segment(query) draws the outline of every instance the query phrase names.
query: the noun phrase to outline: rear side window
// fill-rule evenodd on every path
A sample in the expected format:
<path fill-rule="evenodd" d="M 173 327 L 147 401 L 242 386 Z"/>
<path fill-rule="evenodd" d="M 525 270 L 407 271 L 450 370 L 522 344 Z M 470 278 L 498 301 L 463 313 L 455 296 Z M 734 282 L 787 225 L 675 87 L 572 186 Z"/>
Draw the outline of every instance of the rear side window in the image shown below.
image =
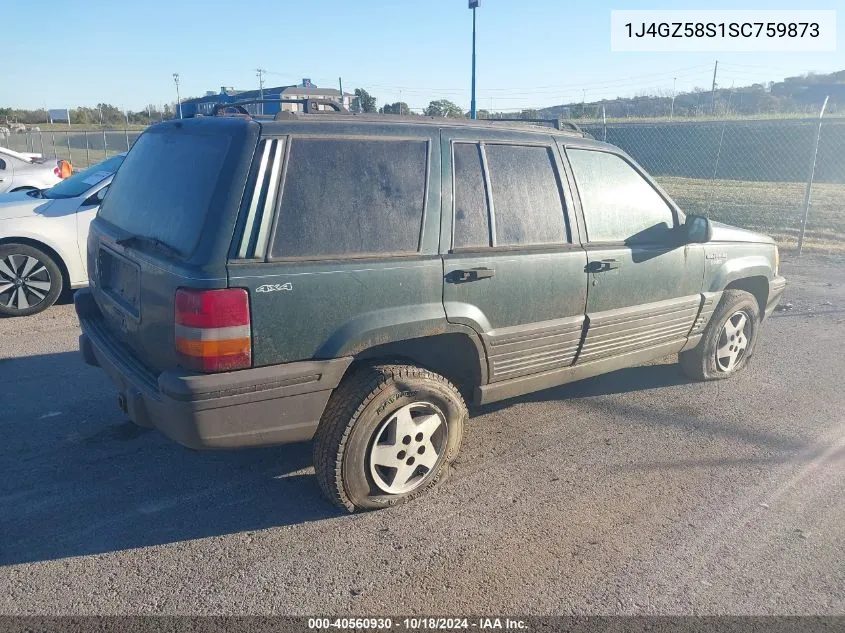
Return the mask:
<path fill-rule="evenodd" d="M 274 258 L 303 257 L 350 256 L 368 254 L 409 253 L 418 251 L 426 189 L 428 143 L 424 140 L 386 140 L 293 138 L 291 145 L 278 219 L 271 254 Z"/>
<path fill-rule="evenodd" d="M 142 134 L 126 157 L 99 212 L 99 217 L 130 234 L 157 239 L 186 257 L 196 248 L 231 141 L 229 136 L 221 134 L 205 134 L 168 128 Z"/>
<path fill-rule="evenodd" d="M 454 167 L 454 199 L 455 209 L 454 248 L 489 246 L 489 213 L 481 159 L 481 147 L 476 144 L 459 143 L 454 145 L 453 153 Z"/>
<path fill-rule="evenodd" d="M 584 215 L 588 239 L 592 242 L 651 242 L 665 240 L 669 231 L 674 225 L 674 214 L 669 206 L 657 192 L 629 163 L 619 156 L 605 152 L 573 149 L 569 148 L 567 152 L 574 175 Z"/>
<path fill-rule="evenodd" d="M 564 207 L 551 149 L 547 147 L 510 145 L 484 145 L 490 179 L 495 221 L 496 246 L 537 245 L 562 243 L 566 241 Z"/>

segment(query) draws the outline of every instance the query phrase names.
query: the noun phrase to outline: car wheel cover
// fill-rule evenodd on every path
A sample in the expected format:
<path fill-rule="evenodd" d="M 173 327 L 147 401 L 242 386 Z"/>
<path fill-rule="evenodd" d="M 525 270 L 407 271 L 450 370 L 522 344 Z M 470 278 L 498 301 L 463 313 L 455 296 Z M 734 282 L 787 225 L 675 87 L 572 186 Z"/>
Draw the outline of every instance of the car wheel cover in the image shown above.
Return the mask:
<path fill-rule="evenodd" d="M 749 342 L 749 334 L 748 329 L 751 318 L 745 310 L 739 310 L 730 316 L 726 321 L 721 331 L 717 344 L 715 354 L 715 360 L 718 370 L 725 373 L 731 373 L 742 361 L 746 355 Z"/>
<path fill-rule="evenodd" d="M 16 311 L 22 311 L 36 306 L 46 299 L 52 288 L 52 278 L 45 264 L 37 258 L 32 256 L 18 253 L 5 256 L 0 262 L 0 306 Z"/>
<path fill-rule="evenodd" d="M 446 418 L 437 406 L 427 402 L 416 402 L 404 406 L 388 415 L 378 426 L 372 438 L 368 458 L 368 468 L 373 481 L 380 491 L 387 494 L 406 494 L 421 486 L 436 469 L 446 449 L 448 430 Z"/>

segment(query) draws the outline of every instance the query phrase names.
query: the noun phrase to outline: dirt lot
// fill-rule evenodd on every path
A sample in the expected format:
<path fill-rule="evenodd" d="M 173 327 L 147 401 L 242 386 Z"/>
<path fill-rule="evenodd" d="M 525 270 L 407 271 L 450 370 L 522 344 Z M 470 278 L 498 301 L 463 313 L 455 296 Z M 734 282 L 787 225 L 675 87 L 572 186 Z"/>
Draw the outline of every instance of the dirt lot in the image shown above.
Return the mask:
<path fill-rule="evenodd" d="M 0 473 L 0 613 L 295 614 L 845 614 L 845 388 L 845 262 L 808 260 L 782 266 L 790 282 L 784 300 L 793 306 L 765 323 L 759 351 L 747 371 L 727 382 L 701 384 L 686 382 L 670 359 L 475 410 L 467 430 L 462 455 L 451 478 L 436 494 L 404 507 L 362 515 L 341 514 L 319 497 L 307 445 L 225 453 L 196 453 L 172 444 L 156 432 L 136 428 L 119 413 L 112 389 L 100 371 L 84 366 L 77 352 L 78 327 L 69 303 L 27 320 L 0 320 Z"/>

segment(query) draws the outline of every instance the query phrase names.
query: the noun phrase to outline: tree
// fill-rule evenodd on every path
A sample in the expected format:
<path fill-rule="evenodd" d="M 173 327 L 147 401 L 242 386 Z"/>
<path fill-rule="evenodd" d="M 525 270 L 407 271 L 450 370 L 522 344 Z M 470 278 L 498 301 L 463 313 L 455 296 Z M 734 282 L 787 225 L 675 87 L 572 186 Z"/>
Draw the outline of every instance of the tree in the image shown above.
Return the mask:
<path fill-rule="evenodd" d="M 379 111 L 380 113 L 385 114 L 394 114 L 407 115 L 411 114 L 410 108 L 407 103 L 403 102 L 396 102 L 391 104 L 385 104 Z"/>
<path fill-rule="evenodd" d="M 535 109 L 526 109 L 521 111 L 519 118 L 524 119 L 534 119 L 539 118 L 539 112 Z"/>
<path fill-rule="evenodd" d="M 357 88 L 354 93 L 358 100 L 361 110 L 366 113 L 373 113 L 377 112 L 376 103 L 376 99 L 369 94 L 365 89 Z"/>
<path fill-rule="evenodd" d="M 431 101 L 424 112 L 425 116 L 459 118 L 464 116 L 463 110 L 458 106 L 449 100 L 441 99 L 442 100 Z"/>

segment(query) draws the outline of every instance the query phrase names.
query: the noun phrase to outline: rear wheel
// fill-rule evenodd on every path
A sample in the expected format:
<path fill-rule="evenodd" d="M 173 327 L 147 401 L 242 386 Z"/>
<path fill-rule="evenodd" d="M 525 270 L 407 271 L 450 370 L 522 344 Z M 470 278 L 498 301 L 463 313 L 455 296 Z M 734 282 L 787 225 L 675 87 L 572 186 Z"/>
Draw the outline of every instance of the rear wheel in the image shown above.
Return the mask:
<path fill-rule="evenodd" d="M 37 248 L 24 244 L 0 244 L 0 315 L 9 316 L 26 316 L 38 313 L 53 305 L 61 293 L 63 286 L 62 274 L 57 264 L 49 255 Z"/>
<path fill-rule="evenodd" d="M 350 511 L 381 508 L 408 501 L 426 492 L 443 480 L 459 450 L 464 424 L 468 416 L 467 408 L 458 390 L 441 375 L 412 365 L 392 364 L 364 366 L 356 370 L 344 380 L 332 395 L 315 436 L 314 460 L 317 479 L 324 495 L 335 504 Z"/>

